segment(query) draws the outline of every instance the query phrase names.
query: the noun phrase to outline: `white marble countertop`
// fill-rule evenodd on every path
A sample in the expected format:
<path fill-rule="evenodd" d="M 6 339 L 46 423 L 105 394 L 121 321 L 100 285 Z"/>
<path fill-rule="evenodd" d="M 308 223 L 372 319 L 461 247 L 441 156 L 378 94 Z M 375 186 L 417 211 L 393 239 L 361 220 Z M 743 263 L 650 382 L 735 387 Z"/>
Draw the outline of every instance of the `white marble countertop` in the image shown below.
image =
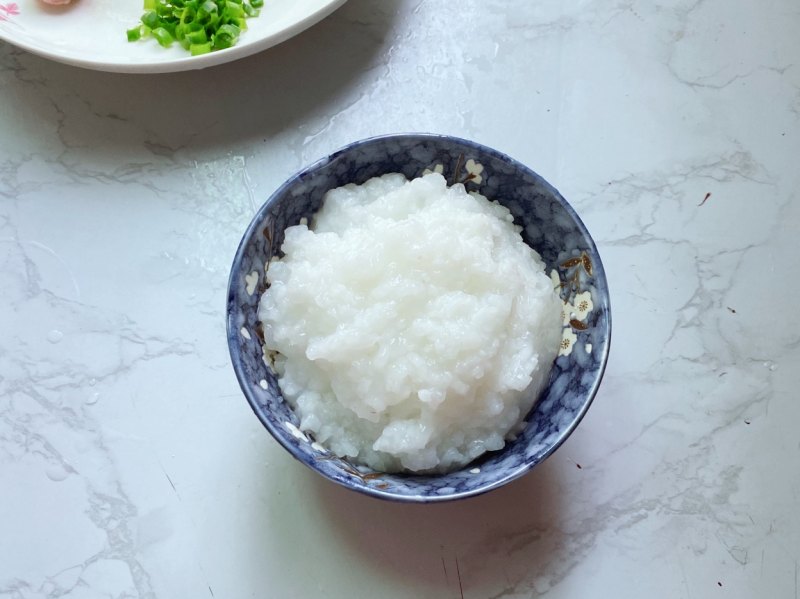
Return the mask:
<path fill-rule="evenodd" d="M 798 322 L 800 201 L 800 10 L 795 0 L 667 0 L 663 2 L 483 0 L 459 2 L 350 0 L 342 9 L 304 34 L 259 55 L 203 72 L 155 76 L 112 75 L 55 64 L 0 43 L 0 597 L 5 598 L 442 598 L 792 598 L 798 595 L 800 468 L 800 326 Z M 554 183 L 579 212 L 597 241 L 611 284 L 615 329 L 608 372 L 590 413 L 564 447 L 530 475 L 503 489 L 460 503 L 429 506 L 396 505 L 364 497 L 326 483 L 291 458 L 265 432 L 242 397 L 229 363 L 224 330 L 225 289 L 233 252 L 255 209 L 288 175 L 343 144 L 374 134 L 402 131 L 444 132 L 470 138 L 513 155 Z"/>

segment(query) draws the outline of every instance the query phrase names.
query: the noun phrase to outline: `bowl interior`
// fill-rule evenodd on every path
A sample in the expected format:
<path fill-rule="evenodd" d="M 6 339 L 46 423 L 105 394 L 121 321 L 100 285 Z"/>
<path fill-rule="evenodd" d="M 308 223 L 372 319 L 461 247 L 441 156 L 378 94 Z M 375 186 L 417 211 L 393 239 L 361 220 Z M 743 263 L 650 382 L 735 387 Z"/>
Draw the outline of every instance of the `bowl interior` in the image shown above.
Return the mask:
<path fill-rule="evenodd" d="M 607 360 L 611 328 L 608 291 L 603 267 L 591 237 L 579 218 L 557 191 L 534 172 L 501 153 L 468 141 L 445 136 L 414 134 L 373 138 L 352 144 L 309 167 L 285 183 L 260 209 L 240 244 L 230 276 L 228 306 L 228 339 L 234 368 L 246 398 L 263 424 L 295 457 L 333 481 L 374 496 L 405 501 L 430 502 L 470 496 L 496 488 L 525 473 L 555 450 L 576 427 L 595 395 Z M 485 455 L 462 470 L 443 475 L 411 475 L 376 473 L 335 457 L 298 429 L 298 420 L 282 396 L 275 376 L 264 360 L 261 345 L 262 334 L 257 315 L 259 297 L 266 287 L 265 266 L 280 249 L 284 229 L 314 215 L 328 190 L 349 183 L 361 184 L 373 176 L 399 171 L 409 178 L 420 176 L 426 169 L 440 171 L 449 182 L 458 182 L 508 207 L 523 230 L 523 239 L 541 254 L 549 272 L 556 271 L 562 284 L 562 299 L 572 301 L 577 293 L 590 294 L 594 306 L 583 324 L 565 325 L 565 342 L 551 372 L 549 384 L 527 417 L 525 430 L 502 450 Z"/>

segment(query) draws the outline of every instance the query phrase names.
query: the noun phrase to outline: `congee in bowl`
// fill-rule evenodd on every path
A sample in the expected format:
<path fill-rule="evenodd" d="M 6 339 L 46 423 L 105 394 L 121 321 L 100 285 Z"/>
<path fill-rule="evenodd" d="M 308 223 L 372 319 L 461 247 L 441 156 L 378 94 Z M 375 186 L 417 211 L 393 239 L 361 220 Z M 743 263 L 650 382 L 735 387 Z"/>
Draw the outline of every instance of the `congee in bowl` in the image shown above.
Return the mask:
<path fill-rule="evenodd" d="M 603 268 L 587 231 L 563 198 L 536 174 L 502 154 L 465 140 L 434 135 L 397 135 L 360 141 L 309 167 L 281 187 L 262 208 L 245 235 L 235 259 L 229 286 L 228 338 L 236 375 L 251 406 L 269 431 L 293 455 L 331 480 L 374 496 L 410 501 L 437 501 L 482 493 L 522 475 L 552 452 L 576 426 L 597 390 L 607 356 L 611 322 Z"/>
<path fill-rule="evenodd" d="M 359 186 L 350 184 L 328 192 L 310 227 L 303 223 L 287 228 L 281 250 L 283 257 L 270 262 L 259 311 L 266 353 L 271 357 L 282 393 L 300 419 L 299 428 L 336 455 L 384 472 L 443 472 L 462 467 L 488 450 L 500 450 L 530 409 L 547 380 L 561 340 L 561 302 L 538 254 L 524 243 L 508 209 L 477 194 L 470 195 L 461 182 L 449 187 L 441 174 L 431 173 L 410 181 L 398 173 L 372 178 Z"/>

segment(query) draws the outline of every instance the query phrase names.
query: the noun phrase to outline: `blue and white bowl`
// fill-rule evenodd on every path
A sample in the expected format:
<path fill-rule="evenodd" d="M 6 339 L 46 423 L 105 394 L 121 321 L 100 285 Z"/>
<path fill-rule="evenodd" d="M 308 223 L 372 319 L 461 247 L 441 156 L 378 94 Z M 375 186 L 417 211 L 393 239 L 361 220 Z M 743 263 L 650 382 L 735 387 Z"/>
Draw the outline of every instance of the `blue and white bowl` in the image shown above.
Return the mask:
<path fill-rule="evenodd" d="M 296 458 L 325 477 L 348 488 L 379 498 L 410 502 L 436 502 L 469 497 L 495 489 L 527 473 L 556 450 L 576 428 L 597 392 L 608 359 L 611 325 L 608 288 L 601 260 L 589 232 L 563 197 L 535 172 L 500 152 L 470 141 L 447 136 L 424 134 L 400 134 L 372 138 L 353 143 L 306 168 L 282 185 L 263 205 L 248 228 L 236 252 L 229 281 L 227 312 L 228 343 L 235 373 L 251 407 L 268 431 Z M 449 182 L 458 182 L 506 206 L 523 229 L 523 239 L 540 253 L 556 284 L 560 284 L 565 306 L 562 348 L 553 368 L 548 385 L 526 418 L 525 431 L 499 451 L 486 454 L 461 470 L 442 475 L 414 475 L 377 473 L 334 456 L 299 429 L 298 419 L 283 398 L 275 376 L 263 356 L 257 304 L 266 285 L 265 266 L 280 249 L 286 228 L 312 216 L 319 208 L 326 191 L 350 183 L 360 184 L 373 177 L 397 171 L 412 179 L 428 170 L 441 172 Z"/>

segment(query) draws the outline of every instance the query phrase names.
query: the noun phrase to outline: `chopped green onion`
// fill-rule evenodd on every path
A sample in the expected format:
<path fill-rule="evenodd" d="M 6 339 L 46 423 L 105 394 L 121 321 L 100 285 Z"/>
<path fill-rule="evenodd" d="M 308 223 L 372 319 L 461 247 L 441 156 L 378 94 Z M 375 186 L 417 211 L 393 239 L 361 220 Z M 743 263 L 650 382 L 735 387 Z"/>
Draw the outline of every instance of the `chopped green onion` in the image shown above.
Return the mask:
<path fill-rule="evenodd" d="M 152 30 L 151 34 L 157 41 L 161 46 L 166 47 L 170 46 L 174 40 L 173 36 L 172 36 L 168 30 L 163 27 L 158 27 Z"/>
<path fill-rule="evenodd" d="M 160 25 L 160 20 L 158 15 L 155 11 L 152 10 L 145 12 L 141 18 L 141 22 L 150 29 L 154 29 Z"/>
<path fill-rule="evenodd" d="M 190 51 L 193 56 L 204 54 L 208 53 L 212 51 L 212 46 L 211 41 L 203 44 L 194 44 L 190 45 Z"/>
<path fill-rule="evenodd" d="M 141 25 L 127 30 L 128 41 L 136 41 L 143 38 L 152 37 L 162 46 L 166 47 L 177 41 L 194 56 L 231 47 L 236 44 L 242 32 L 247 29 L 246 19 L 259 16 L 260 9 L 264 6 L 264 0 L 142 0 L 145 11 L 141 18 Z"/>
<path fill-rule="evenodd" d="M 189 32 L 186 36 L 187 41 L 191 44 L 204 44 L 209 41 L 206 33 L 204 29 L 200 29 L 202 30 Z"/>
<path fill-rule="evenodd" d="M 226 1 L 225 9 L 229 15 L 238 19 L 244 16 L 244 11 L 241 5 L 231 1 L 231 0 Z"/>
<path fill-rule="evenodd" d="M 228 24 L 224 24 L 218 29 L 213 39 L 213 46 L 215 50 L 228 48 L 235 44 L 240 32 L 240 29 L 234 25 Z"/>

